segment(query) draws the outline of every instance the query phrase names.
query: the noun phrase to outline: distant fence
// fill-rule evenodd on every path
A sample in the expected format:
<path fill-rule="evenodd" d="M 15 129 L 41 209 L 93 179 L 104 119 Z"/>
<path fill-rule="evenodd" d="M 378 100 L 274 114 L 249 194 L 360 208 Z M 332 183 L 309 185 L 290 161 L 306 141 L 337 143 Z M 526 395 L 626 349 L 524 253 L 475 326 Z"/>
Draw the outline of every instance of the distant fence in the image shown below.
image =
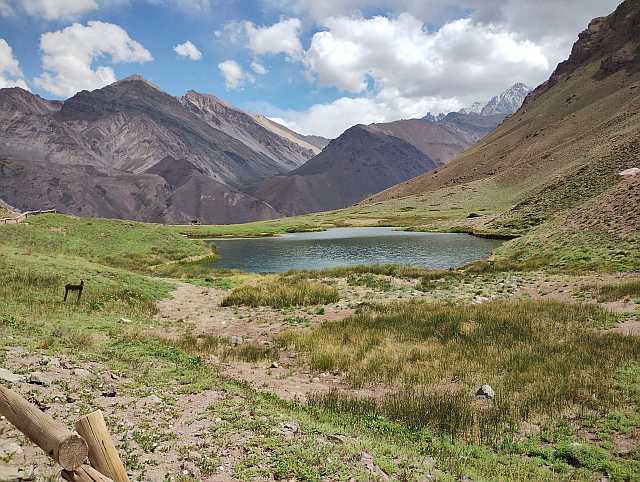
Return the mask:
<path fill-rule="evenodd" d="M 55 214 L 59 212 L 54 209 L 50 210 L 30 211 L 19 214 L 15 217 L 9 218 L 0 218 L 0 225 L 14 224 L 18 224 L 23 222 L 30 216 L 45 214 Z"/>

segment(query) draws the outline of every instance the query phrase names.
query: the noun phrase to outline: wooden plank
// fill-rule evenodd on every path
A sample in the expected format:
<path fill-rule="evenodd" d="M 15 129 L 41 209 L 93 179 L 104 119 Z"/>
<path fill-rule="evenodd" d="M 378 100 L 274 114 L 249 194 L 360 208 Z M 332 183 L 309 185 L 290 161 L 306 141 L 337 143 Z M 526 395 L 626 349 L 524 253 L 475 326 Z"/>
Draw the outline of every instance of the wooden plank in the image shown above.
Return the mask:
<path fill-rule="evenodd" d="M 112 479 L 105 476 L 93 468 L 89 466 L 83 465 L 75 471 L 67 471 L 63 470 L 61 473 L 62 478 L 70 482 L 113 482 Z"/>
<path fill-rule="evenodd" d="M 86 459 L 88 454 L 88 448 L 86 442 L 77 434 L 70 431 L 62 424 L 56 421 L 12 390 L 0 385 L 0 414 L 4 415 L 6 419 L 57 462 L 66 470 L 74 470 L 79 468 Z"/>
<path fill-rule="evenodd" d="M 125 468 L 119 457 L 108 430 L 102 412 L 99 410 L 82 417 L 77 421 L 75 426 L 77 431 L 84 439 L 87 443 L 89 452 L 89 460 L 93 468 L 97 469 L 101 473 L 110 478 L 115 482 L 130 482 Z"/>

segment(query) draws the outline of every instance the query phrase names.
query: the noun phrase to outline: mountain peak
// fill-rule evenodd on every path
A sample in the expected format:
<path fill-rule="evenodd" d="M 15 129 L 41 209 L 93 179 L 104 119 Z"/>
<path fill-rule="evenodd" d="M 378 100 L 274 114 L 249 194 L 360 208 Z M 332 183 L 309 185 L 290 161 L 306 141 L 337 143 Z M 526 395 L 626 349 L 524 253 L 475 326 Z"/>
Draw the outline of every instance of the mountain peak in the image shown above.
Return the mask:
<path fill-rule="evenodd" d="M 510 115 L 516 112 L 522 105 L 525 99 L 531 90 L 530 86 L 520 82 L 515 84 L 497 96 L 493 97 L 481 111 L 481 115 L 495 115 L 499 114 L 506 115 Z"/>
<path fill-rule="evenodd" d="M 112 84 L 113 85 L 120 85 L 131 82 L 141 82 L 157 90 L 161 91 L 160 87 L 149 81 L 139 74 L 133 74 Z"/>

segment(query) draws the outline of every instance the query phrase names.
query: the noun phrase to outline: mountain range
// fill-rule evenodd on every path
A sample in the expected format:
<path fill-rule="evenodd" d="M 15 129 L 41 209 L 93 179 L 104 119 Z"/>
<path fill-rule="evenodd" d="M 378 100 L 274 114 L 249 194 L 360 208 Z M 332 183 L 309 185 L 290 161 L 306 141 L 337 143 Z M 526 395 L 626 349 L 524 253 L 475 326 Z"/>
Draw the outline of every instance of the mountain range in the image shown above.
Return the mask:
<path fill-rule="evenodd" d="M 284 175 L 267 178 L 251 191 L 254 196 L 267 202 L 282 214 L 286 216 L 343 208 L 351 205 L 375 193 L 439 167 L 445 164 L 493 130 L 509 115 L 514 113 L 521 105 L 530 90 L 526 85 L 519 83 L 492 99 L 477 112 L 463 111 L 437 116 L 430 114 L 422 119 L 411 119 L 385 123 L 353 126 L 326 147 L 324 151 L 300 167 Z"/>
<path fill-rule="evenodd" d="M 80 92 L 65 101 L 49 101 L 20 88 L 0 89 L 0 198 L 21 210 L 52 208 L 71 214 L 171 223 L 199 222 L 210 223 L 235 223 L 345 207 L 373 194 L 441 166 L 494 129 L 521 101 L 525 86 L 518 84 L 493 100 L 479 112 L 453 112 L 437 120 L 415 119 L 353 127 L 334 140 L 301 135 L 266 117 L 247 113 L 211 95 L 190 91 L 181 97 L 171 96 L 140 76 L 132 76 L 98 90 Z"/>

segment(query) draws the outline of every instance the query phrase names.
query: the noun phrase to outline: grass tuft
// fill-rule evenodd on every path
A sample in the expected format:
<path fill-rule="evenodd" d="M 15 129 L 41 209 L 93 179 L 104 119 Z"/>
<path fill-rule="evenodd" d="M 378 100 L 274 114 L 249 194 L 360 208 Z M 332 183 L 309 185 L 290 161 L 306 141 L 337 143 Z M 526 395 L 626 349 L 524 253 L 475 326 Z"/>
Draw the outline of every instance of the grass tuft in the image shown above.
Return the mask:
<path fill-rule="evenodd" d="M 339 295 L 336 288 L 321 283 L 305 281 L 293 281 L 285 279 L 277 279 L 263 282 L 259 284 L 249 284 L 235 289 L 223 299 L 222 306 L 238 306 L 242 305 L 251 307 L 268 306 L 275 308 L 280 308 L 326 304 L 333 303 L 339 301 Z"/>
<path fill-rule="evenodd" d="M 584 289 L 594 295 L 599 302 L 612 302 L 624 299 L 640 299 L 640 280 L 636 279 L 635 280 L 625 281 L 603 285 L 596 285 L 586 286 Z"/>

